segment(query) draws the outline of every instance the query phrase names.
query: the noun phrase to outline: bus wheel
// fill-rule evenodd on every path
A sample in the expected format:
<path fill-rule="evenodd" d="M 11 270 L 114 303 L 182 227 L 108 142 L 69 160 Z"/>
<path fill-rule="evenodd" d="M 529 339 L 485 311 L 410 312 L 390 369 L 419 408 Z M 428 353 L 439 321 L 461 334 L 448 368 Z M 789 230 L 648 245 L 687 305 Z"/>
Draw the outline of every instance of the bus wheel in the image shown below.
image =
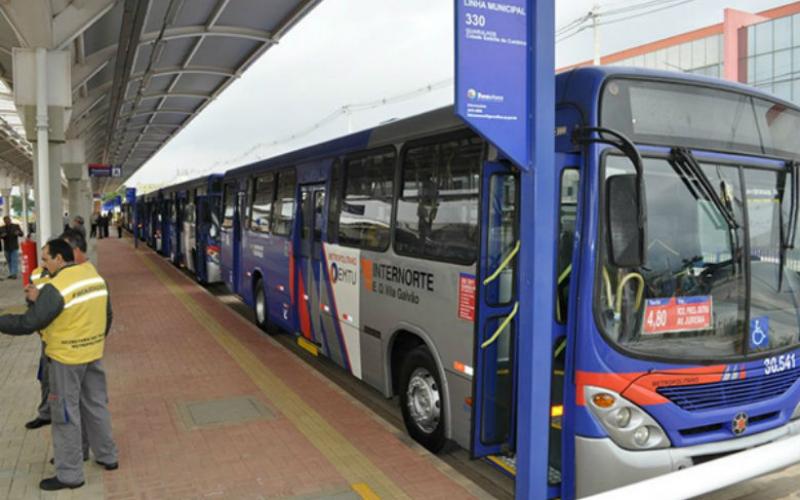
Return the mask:
<path fill-rule="evenodd" d="M 265 332 L 269 333 L 268 320 L 268 308 L 262 280 L 260 279 L 256 281 L 254 297 L 254 315 L 257 326 Z"/>
<path fill-rule="evenodd" d="M 400 391 L 401 408 L 406 428 L 410 436 L 430 451 L 436 453 L 443 447 L 446 441 L 444 429 L 444 401 L 442 395 L 441 384 L 435 362 L 428 349 L 424 346 L 419 346 L 408 353 L 403 362 L 400 375 Z"/>

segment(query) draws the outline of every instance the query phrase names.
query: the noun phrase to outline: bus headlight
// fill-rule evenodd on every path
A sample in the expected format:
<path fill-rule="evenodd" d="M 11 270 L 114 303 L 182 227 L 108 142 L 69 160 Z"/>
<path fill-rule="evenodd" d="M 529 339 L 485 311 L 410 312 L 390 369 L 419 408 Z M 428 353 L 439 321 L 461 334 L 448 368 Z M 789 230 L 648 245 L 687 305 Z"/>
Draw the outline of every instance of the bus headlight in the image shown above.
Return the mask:
<path fill-rule="evenodd" d="M 614 421 L 614 425 L 619 428 L 623 428 L 627 427 L 630 422 L 632 411 L 627 407 L 621 407 L 615 411 L 613 417 Z"/>
<path fill-rule="evenodd" d="M 612 391 L 602 388 L 590 386 L 585 386 L 585 398 L 588 407 L 593 415 L 601 424 L 612 440 L 622 448 L 634 450 L 641 450 L 665 448 L 670 446 L 669 438 L 658 423 L 647 413 L 639 407 Z"/>
<path fill-rule="evenodd" d="M 640 446 L 645 446 L 649 439 L 650 434 L 649 430 L 647 426 L 639 426 L 634 432 L 633 438 L 635 443 Z"/>

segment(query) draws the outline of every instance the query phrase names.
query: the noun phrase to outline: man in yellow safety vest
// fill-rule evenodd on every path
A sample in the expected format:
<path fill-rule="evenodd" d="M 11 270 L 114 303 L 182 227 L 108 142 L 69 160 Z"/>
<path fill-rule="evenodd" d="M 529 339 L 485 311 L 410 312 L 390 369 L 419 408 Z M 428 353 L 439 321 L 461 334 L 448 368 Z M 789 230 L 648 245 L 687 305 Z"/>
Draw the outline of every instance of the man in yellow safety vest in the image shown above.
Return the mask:
<path fill-rule="evenodd" d="M 40 482 L 40 489 L 51 491 L 67 488 L 73 489 L 84 485 L 82 457 L 81 418 L 85 419 L 89 443 L 98 463 L 110 471 L 118 468 L 117 451 L 111 432 L 111 422 L 106 399 L 106 381 L 101 361 L 106 336 L 110 327 L 112 317 L 107 285 L 92 266 L 76 265 L 73 250 L 66 241 L 57 239 L 49 241 L 43 251 L 43 263 L 50 276 L 48 283 L 40 289 L 33 287 L 26 288 L 26 295 L 34 304 L 25 314 L 0 316 L 0 332 L 12 335 L 27 335 L 41 330 L 46 347 L 45 352 L 50 361 L 50 401 L 54 455 L 56 475 Z"/>

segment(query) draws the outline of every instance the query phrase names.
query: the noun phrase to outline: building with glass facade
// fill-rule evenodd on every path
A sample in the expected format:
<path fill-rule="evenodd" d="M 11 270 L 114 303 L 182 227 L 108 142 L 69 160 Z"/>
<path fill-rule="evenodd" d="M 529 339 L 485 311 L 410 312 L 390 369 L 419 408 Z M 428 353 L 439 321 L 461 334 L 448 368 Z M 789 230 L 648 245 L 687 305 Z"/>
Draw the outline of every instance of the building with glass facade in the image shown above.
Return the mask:
<path fill-rule="evenodd" d="M 608 65 L 619 65 L 694 73 L 737 81 L 759 88 L 800 105 L 800 1 L 761 12 L 752 13 L 731 9 L 724 9 L 724 22 L 602 57 L 600 63 Z"/>

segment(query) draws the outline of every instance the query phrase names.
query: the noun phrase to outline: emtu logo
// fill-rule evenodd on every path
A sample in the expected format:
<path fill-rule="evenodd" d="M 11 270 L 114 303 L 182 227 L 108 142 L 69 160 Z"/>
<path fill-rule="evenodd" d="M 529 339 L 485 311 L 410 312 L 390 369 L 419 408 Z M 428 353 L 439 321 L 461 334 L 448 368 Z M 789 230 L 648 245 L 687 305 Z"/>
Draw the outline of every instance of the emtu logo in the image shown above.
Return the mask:
<path fill-rule="evenodd" d="M 478 93 L 475 89 L 471 88 L 467 90 L 467 98 L 471 100 L 475 100 L 477 98 L 478 94 Z"/>

